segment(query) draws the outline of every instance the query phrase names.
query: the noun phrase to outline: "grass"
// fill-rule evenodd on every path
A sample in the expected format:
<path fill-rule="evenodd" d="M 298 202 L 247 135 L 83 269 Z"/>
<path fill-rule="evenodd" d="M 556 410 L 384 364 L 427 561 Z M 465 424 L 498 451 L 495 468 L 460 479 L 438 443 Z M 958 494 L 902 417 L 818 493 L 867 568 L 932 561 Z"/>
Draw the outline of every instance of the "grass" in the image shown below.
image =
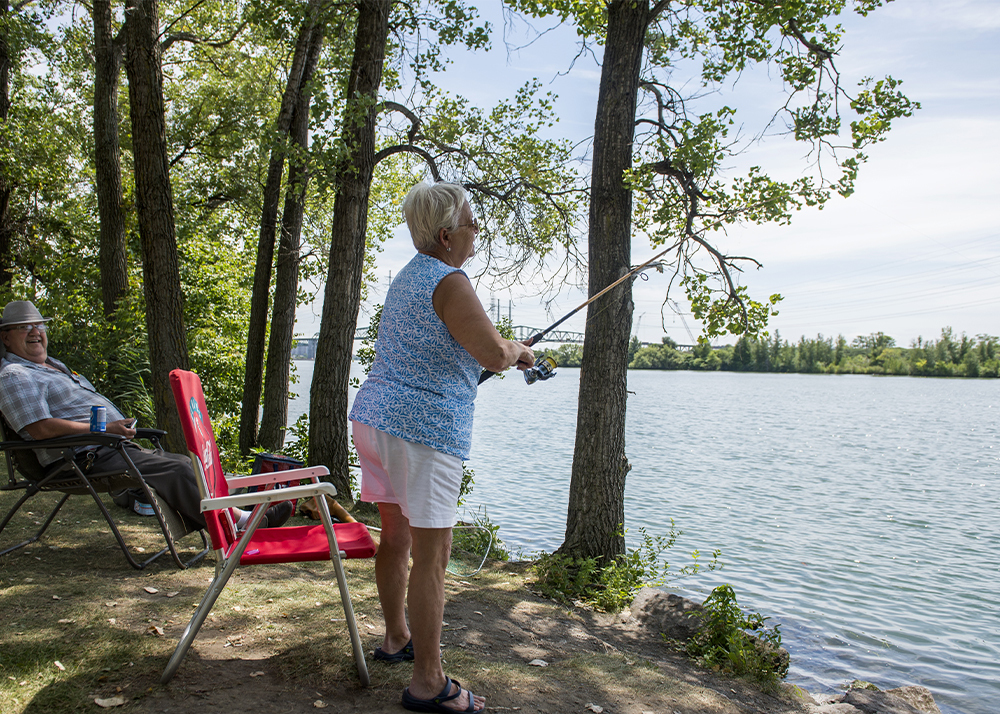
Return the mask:
<path fill-rule="evenodd" d="M 372 687 L 360 688 L 333 572 L 328 562 L 238 569 L 212 611 L 174 681 L 166 688 L 157 681 L 183 630 L 214 574 L 212 557 L 183 572 L 166 559 L 140 572 L 129 567 L 91 500 L 73 496 L 40 542 L 0 558 L 0 710 L 5 714 L 55 714 L 99 711 L 94 699 L 121 696 L 126 702 L 114 712 L 216 711 L 219 697 L 248 695 L 259 710 L 310 711 L 321 690 L 329 701 L 354 702 L 353 708 L 380 714 L 398 711 L 399 691 L 408 683 L 411 667 L 391 667 L 369 660 Z M 634 711 L 732 712 L 728 700 L 698 686 L 698 675 L 688 672 L 679 681 L 638 656 L 616 650 L 587 632 L 599 614 L 532 597 L 528 590 L 531 564 L 491 561 L 475 576 L 446 578 L 446 640 L 443 657 L 447 673 L 490 698 L 490 706 L 499 710 L 558 711 L 594 703 L 617 710 L 617 702 L 631 702 Z M 346 570 L 365 652 L 381 644 L 383 625 L 375 587 L 373 561 L 350 561 Z M 151 553 L 161 540 L 154 520 L 112 507 L 125 537 Z M 31 532 L 58 497 L 44 494 L 0 536 L 0 548 Z M 0 493 L 0 515 L 12 505 L 16 494 Z M 528 662 L 543 654 L 549 667 L 529 667 Z M 201 540 L 190 537 L 181 544 L 195 551 Z M 220 690 L 215 676 L 229 677 Z M 252 680 L 259 668 L 267 674 Z"/>
<path fill-rule="evenodd" d="M 40 541 L 0 558 L 0 696 L 5 714 L 29 711 L 63 712 L 94 711 L 93 698 L 125 693 L 133 697 L 155 684 L 182 631 L 215 572 L 211 555 L 190 570 L 177 570 L 167 555 L 141 572 L 129 567 L 95 505 L 88 497 L 72 496 Z M 291 675 L 306 667 L 323 681 L 339 681 L 356 676 L 334 575 L 329 563 L 302 563 L 279 568 L 262 567 L 237 571 L 215 606 L 197 641 L 247 647 L 278 656 L 282 669 Z M 353 601 L 361 623 L 378 612 L 372 561 L 353 561 L 348 568 Z M 149 553 L 159 549 L 161 537 L 154 521 L 115 507 L 106 501 L 126 540 Z M 32 503 L 31 510 L 20 512 L 0 537 L 1 548 L 33 535 L 37 523 L 57 501 L 58 495 L 41 494 Z M 19 494 L 1 493 L 0 512 L 5 514 Z M 181 542 L 185 550 L 196 551 L 201 540 L 192 535 Z M 319 629 L 324 636 L 315 636 L 316 627 L 302 627 L 303 622 L 336 625 Z M 361 624 L 363 637 L 372 630 Z"/>

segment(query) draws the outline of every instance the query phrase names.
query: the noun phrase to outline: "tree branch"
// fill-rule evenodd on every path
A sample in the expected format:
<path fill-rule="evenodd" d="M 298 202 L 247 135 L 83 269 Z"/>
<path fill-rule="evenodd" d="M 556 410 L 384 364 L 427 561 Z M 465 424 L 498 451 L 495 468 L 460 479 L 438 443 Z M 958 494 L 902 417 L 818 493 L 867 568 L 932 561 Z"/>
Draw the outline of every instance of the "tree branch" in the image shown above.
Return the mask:
<path fill-rule="evenodd" d="M 376 153 L 374 161 L 376 165 L 385 158 L 400 153 L 412 153 L 417 155 L 424 159 L 428 166 L 435 181 L 440 181 L 440 174 L 434 157 L 423 148 L 409 144 L 404 144 L 385 148 Z"/>
<path fill-rule="evenodd" d="M 165 52 L 173 43 L 182 41 L 194 44 L 204 44 L 213 48 L 219 48 L 224 47 L 232 43 L 236 38 L 249 24 L 249 20 L 244 20 L 233 32 L 227 39 L 219 41 L 212 41 L 201 38 L 189 32 L 184 32 L 174 33 L 166 36 L 160 46 L 161 52 Z"/>

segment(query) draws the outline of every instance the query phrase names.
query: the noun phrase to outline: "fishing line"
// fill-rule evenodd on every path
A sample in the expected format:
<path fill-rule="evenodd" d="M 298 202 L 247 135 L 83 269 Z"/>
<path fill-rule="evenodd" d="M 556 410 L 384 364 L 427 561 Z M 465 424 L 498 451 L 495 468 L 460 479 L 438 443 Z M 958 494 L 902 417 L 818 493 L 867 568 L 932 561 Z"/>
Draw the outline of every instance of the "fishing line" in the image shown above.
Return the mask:
<path fill-rule="evenodd" d="M 655 255 L 610 284 L 549 326 L 531 337 L 525 343 L 528 347 L 540 342 L 543 337 L 575 314 L 625 281 L 651 265 L 654 261 L 681 245 L 681 241 L 679 241 Z M 537 371 L 528 376 L 526 369 L 526 378 L 546 379 L 554 373 L 550 371 L 555 367 L 554 359 L 542 357 L 536 363 L 534 369 L 541 368 L 541 372 Z M 478 382 L 480 385 L 497 373 L 489 370 L 483 369 Z M 541 363 L 547 359 L 553 363 L 546 369 Z"/>

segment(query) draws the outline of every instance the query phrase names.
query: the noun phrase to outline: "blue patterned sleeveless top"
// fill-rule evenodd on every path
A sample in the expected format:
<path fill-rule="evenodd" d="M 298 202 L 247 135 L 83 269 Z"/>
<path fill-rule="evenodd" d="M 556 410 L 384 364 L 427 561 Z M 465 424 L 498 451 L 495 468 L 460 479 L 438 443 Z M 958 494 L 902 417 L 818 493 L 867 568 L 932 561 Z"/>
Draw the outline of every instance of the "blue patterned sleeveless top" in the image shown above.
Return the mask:
<path fill-rule="evenodd" d="M 475 398 L 480 368 L 477 362 L 452 336 L 434 309 L 432 300 L 435 289 L 443 278 L 461 269 L 452 267 L 432 256 L 419 253 L 396 275 L 387 293 L 380 324 L 373 367 L 355 398 L 349 418 L 407 441 L 426 445 L 438 451 L 467 460 L 470 452 Z"/>

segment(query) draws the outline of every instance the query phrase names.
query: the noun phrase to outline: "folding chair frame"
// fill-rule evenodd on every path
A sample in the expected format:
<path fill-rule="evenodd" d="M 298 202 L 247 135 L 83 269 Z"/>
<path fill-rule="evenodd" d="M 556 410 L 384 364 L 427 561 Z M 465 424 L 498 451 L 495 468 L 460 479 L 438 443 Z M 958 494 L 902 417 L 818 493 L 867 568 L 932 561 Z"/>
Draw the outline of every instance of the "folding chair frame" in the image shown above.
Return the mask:
<path fill-rule="evenodd" d="M 184 434 L 203 498 L 201 504 L 216 555 L 216 574 L 186 628 L 160 679 L 165 684 L 173 678 L 198 632 L 238 565 L 331 560 L 334 567 L 358 673 L 363 686 L 369 686 L 370 680 L 342 561 L 349 557 L 371 557 L 376 550 L 366 526 L 359 523 L 333 524 L 326 497 L 336 497 L 336 487 L 320 478 L 329 474 L 328 468 L 321 466 L 228 477 L 223 473 L 199 378 L 192 372 L 172 370 L 170 379 Z M 298 526 L 258 530 L 266 511 L 272 503 L 302 498 L 314 498 L 323 526 Z M 244 532 L 237 534 L 229 508 L 253 508 Z M 338 528 L 344 535 L 345 551 L 338 542 Z M 255 488 L 253 492 L 233 493 L 236 489 Z M 276 485 L 295 483 L 279 490 Z M 258 546 L 248 552 L 250 544 Z"/>
<path fill-rule="evenodd" d="M 359 632 L 349 592 L 342 560 L 347 555 L 338 548 L 336 532 L 324 496 L 336 497 L 336 489 L 331 483 L 320 481 L 320 477 L 329 474 L 327 467 L 312 467 L 239 477 L 228 478 L 227 483 L 231 489 L 269 485 L 298 480 L 300 485 L 277 490 L 260 491 L 217 498 L 207 498 L 202 501 L 202 512 L 234 507 L 243 508 L 253 507 L 253 511 L 245 530 L 227 555 L 221 548 L 216 550 L 216 574 L 185 630 L 160 679 L 162 684 L 168 683 L 174 676 L 204 622 L 241 560 L 266 511 L 272 503 L 298 498 L 315 498 L 330 545 L 330 559 L 333 563 L 350 636 L 355 662 L 362 685 L 368 687 L 370 681 Z M 199 471 L 200 478 L 204 479 L 198 459 L 192 454 L 192 459 Z M 302 486 L 303 480 L 312 482 Z"/>
<path fill-rule="evenodd" d="M 8 482 L 0 487 L 0 491 L 25 491 L 0 522 L 0 534 L 23 505 L 40 492 L 60 492 L 64 494 L 33 536 L 0 552 L 0 557 L 39 540 L 71 495 L 90 495 L 99 508 L 127 561 L 134 569 L 141 570 L 169 551 L 178 568 L 184 569 L 201 560 L 210 549 L 204 531 L 199 531 L 202 541 L 202 550 L 186 561 L 181 558 L 174 541 L 173 529 L 183 525 L 177 515 L 170 512 L 144 480 L 125 447 L 130 441 L 119 435 L 97 433 L 33 441 L 13 440 L 0 442 L 0 449 L 4 450 L 8 471 Z M 142 488 L 152 508 L 166 543 L 164 548 L 142 562 L 135 558 L 99 493 L 134 487 Z M 126 462 L 125 470 L 86 474 L 77 462 L 75 448 L 81 446 L 104 446 L 115 448 Z M 62 449 L 62 460 L 39 478 L 32 478 L 20 460 L 14 457 L 14 452 L 25 452 L 22 457 L 36 459 L 34 451 L 41 448 Z M 149 439 L 159 450 L 159 438 L 166 432 L 151 429 L 137 431 L 137 438 Z M 6 437 L 5 425 L 0 424 L 0 437 Z"/>

